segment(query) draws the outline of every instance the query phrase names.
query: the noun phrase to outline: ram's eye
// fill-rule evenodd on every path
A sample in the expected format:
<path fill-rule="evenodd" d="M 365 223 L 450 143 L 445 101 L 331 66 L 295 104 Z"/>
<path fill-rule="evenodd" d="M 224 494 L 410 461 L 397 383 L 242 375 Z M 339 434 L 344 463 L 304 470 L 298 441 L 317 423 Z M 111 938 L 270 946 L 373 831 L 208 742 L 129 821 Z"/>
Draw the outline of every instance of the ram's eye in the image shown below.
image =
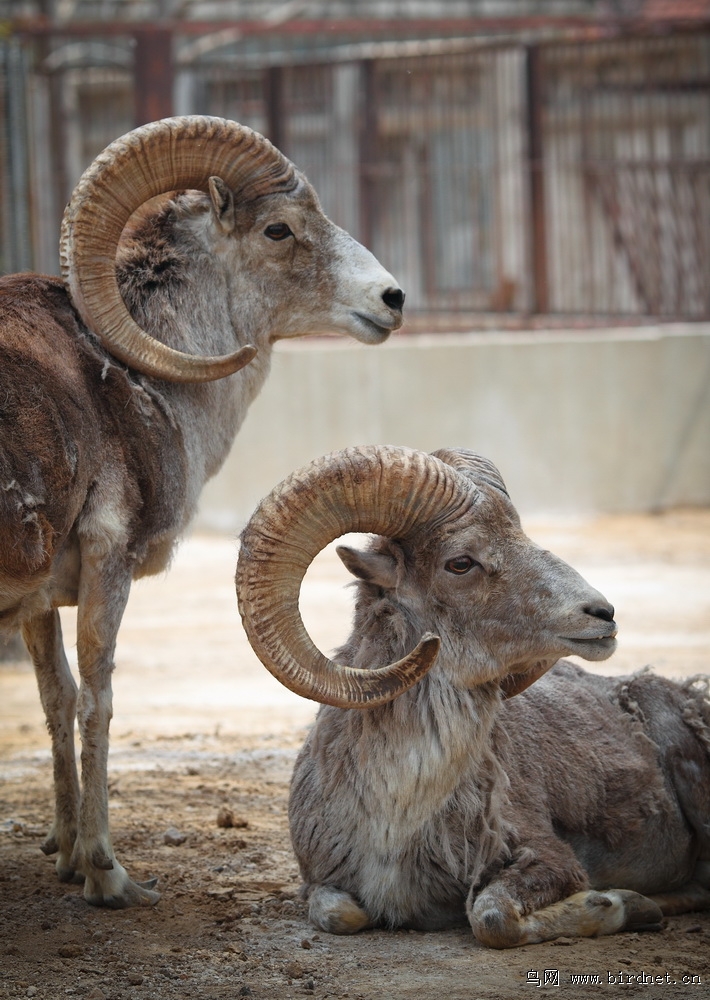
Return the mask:
<path fill-rule="evenodd" d="M 462 555 L 451 559 L 447 561 L 444 567 L 446 571 L 456 575 L 462 575 L 468 573 L 473 567 L 481 565 L 469 556 Z"/>
<path fill-rule="evenodd" d="M 263 232 L 270 239 L 276 241 L 281 241 L 293 235 L 291 230 L 286 223 L 277 223 L 268 225 Z"/>

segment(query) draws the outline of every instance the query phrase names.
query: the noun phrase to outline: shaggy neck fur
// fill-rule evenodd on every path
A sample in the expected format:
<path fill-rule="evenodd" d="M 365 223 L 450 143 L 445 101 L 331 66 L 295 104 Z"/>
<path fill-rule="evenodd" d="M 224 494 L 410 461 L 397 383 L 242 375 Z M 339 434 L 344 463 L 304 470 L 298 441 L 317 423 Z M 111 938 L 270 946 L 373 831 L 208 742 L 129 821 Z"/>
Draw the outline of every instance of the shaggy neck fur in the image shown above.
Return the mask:
<path fill-rule="evenodd" d="M 134 319 L 157 339 L 183 352 L 216 355 L 232 352 L 250 342 L 259 348 L 256 359 L 242 370 L 225 379 L 199 384 L 155 383 L 136 375 L 147 391 L 158 397 L 182 432 L 189 460 L 190 480 L 184 522 L 190 521 L 203 484 L 221 468 L 250 405 L 268 376 L 272 346 L 267 336 L 259 333 L 264 326 L 256 306 L 246 307 L 224 262 L 208 250 L 206 232 L 208 205 L 205 197 L 205 214 L 194 214 L 195 195 L 185 195 L 145 220 L 120 252 L 117 273 L 120 289 Z M 182 200 L 192 209 L 186 213 Z"/>
<path fill-rule="evenodd" d="M 312 768 L 301 770 L 297 764 L 293 790 L 292 836 L 306 882 L 313 884 L 328 881 L 352 890 L 376 922 L 394 926 L 420 926 L 420 913 L 427 912 L 427 926 L 444 926 L 452 922 L 452 907 L 463 909 L 460 886 L 477 882 L 485 869 L 504 855 L 505 824 L 502 815 L 509 782 L 491 749 L 491 734 L 500 703 L 498 685 L 486 684 L 474 689 L 457 688 L 447 680 L 446 663 L 438 663 L 420 683 L 394 701 L 372 710 L 321 709 L 314 731 L 301 756 L 312 758 Z M 391 649 L 382 649 L 382 629 L 378 623 L 382 661 L 391 662 L 417 641 L 390 604 Z M 348 662 L 352 651 L 349 643 L 335 655 L 339 662 Z M 349 847 L 333 869 L 339 842 Z M 359 651 L 368 644 L 360 632 Z M 304 797 L 318 799 L 305 807 Z M 435 865 L 417 862 L 435 858 Z M 383 610 L 380 606 L 376 616 L 381 623 Z M 353 845 L 363 845 L 359 855 Z"/>

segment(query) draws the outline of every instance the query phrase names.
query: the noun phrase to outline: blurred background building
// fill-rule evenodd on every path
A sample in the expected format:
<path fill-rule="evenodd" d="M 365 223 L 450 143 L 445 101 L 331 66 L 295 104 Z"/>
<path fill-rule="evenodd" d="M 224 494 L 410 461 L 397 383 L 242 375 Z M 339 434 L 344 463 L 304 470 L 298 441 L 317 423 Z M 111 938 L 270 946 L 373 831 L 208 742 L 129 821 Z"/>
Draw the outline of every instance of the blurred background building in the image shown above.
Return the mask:
<path fill-rule="evenodd" d="M 706 0 L 314 0 L 16 0 L 0 5 L 0 271 L 32 268 L 56 274 L 58 229 L 64 206 L 81 171 L 107 143 L 140 123 L 173 114 L 196 113 L 231 117 L 268 135 L 313 181 L 328 214 L 374 250 L 407 288 L 409 328 L 445 329 L 555 322 L 556 316 L 588 323 L 710 317 L 710 5 Z"/>

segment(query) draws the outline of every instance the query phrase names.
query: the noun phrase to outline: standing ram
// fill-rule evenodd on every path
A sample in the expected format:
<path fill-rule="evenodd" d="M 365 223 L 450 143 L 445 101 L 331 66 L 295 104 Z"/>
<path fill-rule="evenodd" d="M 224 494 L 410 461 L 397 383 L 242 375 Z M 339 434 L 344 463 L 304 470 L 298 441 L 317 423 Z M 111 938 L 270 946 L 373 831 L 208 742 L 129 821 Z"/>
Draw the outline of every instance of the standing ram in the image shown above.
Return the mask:
<path fill-rule="evenodd" d="M 60 244 L 64 281 L 28 273 L 0 280 L 0 630 L 21 629 L 33 660 L 53 748 L 56 814 L 44 851 L 58 854 L 56 869 L 62 881 L 83 881 L 87 901 L 116 908 L 158 900 L 152 886 L 133 883 L 114 855 L 108 824 L 107 761 L 114 646 L 132 579 L 162 571 L 194 512 L 202 486 L 221 467 L 248 408 L 267 376 L 273 343 L 279 339 L 329 331 L 346 333 L 365 343 L 379 343 L 402 323 L 403 292 L 372 255 L 324 216 L 312 186 L 265 138 L 235 123 L 210 117 L 166 119 L 137 129 L 110 145 L 81 178 L 65 213 Z M 77 606 L 78 692 L 65 658 L 57 607 Z M 77 717 L 82 745 L 80 787 L 75 760 L 73 729 Z M 158 194 L 179 191 L 166 205 L 146 204 Z"/>
<path fill-rule="evenodd" d="M 614 608 L 567 564 L 527 539 L 496 467 L 468 451 L 441 451 L 430 455 L 386 446 L 346 450 L 297 472 L 262 503 L 244 532 L 237 575 L 238 596 L 247 634 L 264 664 L 293 691 L 324 703 L 294 768 L 290 800 L 291 833 L 314 925 L 325 931 L 348 934 L 372 925 L 432 930 L 467 921 L 479 942 L 492 947 L 523 945 L 566 935 L 593 935 L 658 926 L 663 915 L 710 908 L 710 705 L 707 681 L 674 683 L 646 672 L 621 679 L 592 675 L 559 657 L 574 653 L 590 660 L 605 660 L 615 648 Z M 313 646 L 298 613 L 298 592 L 308 563 L 325 544 L 351 530 L 377 533 L 367 552 L 341 546 L 339 555 L 358 581 L 352 635 L 332 663 Z"/>

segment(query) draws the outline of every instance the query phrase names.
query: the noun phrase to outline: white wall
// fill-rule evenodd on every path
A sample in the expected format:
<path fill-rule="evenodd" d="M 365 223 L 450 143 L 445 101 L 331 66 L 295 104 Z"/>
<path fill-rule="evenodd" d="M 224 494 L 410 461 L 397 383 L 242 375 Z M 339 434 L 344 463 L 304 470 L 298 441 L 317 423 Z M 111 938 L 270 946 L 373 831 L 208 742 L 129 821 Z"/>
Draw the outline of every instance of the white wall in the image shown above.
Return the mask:
<path fill-rule="evenodd" d="M 278 344 L 269 380 L 249 414 L 223 470 L 204 490 L 197 526 L 238 532 L 259 500 L 288 473 L 320 455 L 351 444 L 374 443 L 402 444 L 429 451 L 444 446 L 465 446 L 481 452 L 498 464 L 520 512 L 570 515 L 618 511 L 647 511 L 672 505 L 710 505 L 710 324 L 675 325 L 593 331 L 396 336 L 382 346 L 368 348 L 350 341 L 323 340 Z"/>

